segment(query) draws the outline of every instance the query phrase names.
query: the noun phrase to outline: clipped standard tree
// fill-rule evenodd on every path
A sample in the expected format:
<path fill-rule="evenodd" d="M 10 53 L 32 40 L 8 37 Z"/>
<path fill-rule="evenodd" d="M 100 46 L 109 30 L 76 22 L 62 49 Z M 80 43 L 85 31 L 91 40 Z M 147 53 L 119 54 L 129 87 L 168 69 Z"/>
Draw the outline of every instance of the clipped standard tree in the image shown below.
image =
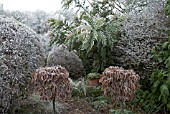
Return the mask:
<path fill-rule="evenodd" d="M 111 98 L 114 103 L 121 102 L 122 104 L 122 112 L 124 109 L 124 105 L 126 101 L 129 101 L 135 98 L 135 93 L 136 91 L 139 87 L 139 80 L 140 78 L 138 74 L 137 74 L 132 70 L 126 70 L 120 67 L 117 67 L 111 66 L 107 68 L 106 68 L 103 73 L 102 76 L 99 81 L 100 82 L 102 83 L 102 87 L 105 96 L 111 97 Z"/>
<path fill-rule="evenodd" d="M 69 72 L 63 67 L 59 66 L 55 66 L 53 67 L 48 67 L 37 69 L 33 74 L 33 80 L 32 78 L 33 84 L 34 84 L 36 89 L 40 94 L 42 100 L 49 100 L 53 102 L 53 110 L 54 114 L 56 114 L 57 113 L 55 109 L 55 100 L 63 99 L 67 98 L 70 94 L 72 89 L 72 87 L 68 78 L 69 78 Z"/>

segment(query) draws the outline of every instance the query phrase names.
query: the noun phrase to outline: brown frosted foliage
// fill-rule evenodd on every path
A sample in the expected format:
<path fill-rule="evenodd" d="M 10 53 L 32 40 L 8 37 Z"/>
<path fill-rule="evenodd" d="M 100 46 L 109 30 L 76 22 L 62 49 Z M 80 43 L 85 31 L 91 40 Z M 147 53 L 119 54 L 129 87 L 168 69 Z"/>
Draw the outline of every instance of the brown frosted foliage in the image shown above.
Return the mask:
<path fill-rule="evenodd" d="M 123 68 L 119 67 L 109 66 L 111 67 L 106 68 L 103 73 L 101 78 L 100 78 L 99 82 L 102 83 L 102 88 L 104 92 L 104 95 L 108 96 L 112 98 L 113 102 L 123 102 L 131 100 L 135 97 L 135 92 L 139 87 L 139 80 L 140 78 L 138 74 L 137 74 L 132 70 L 124 70 Z"/>
<path fill-rule="evenodd" d="M 36 89 L 40 94 L 42 100 L 47 100 L 62 99 L 66 98 L 70 95 L 71 91 L 72 90 L 71 85 L 68 79 L 69 75 L 69 73 L 65 68 L 58 65 L 59 66 L 50 67 L 46 67 L 38 69 L 33 73 L 33 76 L 32 81 L 35 86 Z"/>

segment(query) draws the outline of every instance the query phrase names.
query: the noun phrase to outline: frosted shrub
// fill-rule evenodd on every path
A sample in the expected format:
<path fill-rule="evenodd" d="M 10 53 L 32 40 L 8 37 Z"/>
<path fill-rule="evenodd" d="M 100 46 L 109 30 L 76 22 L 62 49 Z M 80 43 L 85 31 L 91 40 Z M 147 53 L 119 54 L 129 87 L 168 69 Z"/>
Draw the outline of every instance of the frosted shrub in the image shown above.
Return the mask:
<path fill-rule="evenodd" d="M 132 11 L 126 14 L 126 19 L 124 23 L 123 28 L 125 32 L 126 35 L 124 36 L 128 39 L 125 39 L 127 46 L 125 46 L 126 52 L 131 58 L 139 60 L 143 62 L 148 62 L 149 60 L 148 54 L 155 45 L 161 43 L 167 35 L 164 31 L 168 30 L 170 27 L 169 25 L 168 27 L 168 19 L 164 14 L 163 10 L 164 6 L 164 2 L 161 0 L 150 0 L 149 4 L 140 11 Z"/>
<path fill-rule="evenodd" d="M 82 62 L 78 55 L 73 51 L 70 52 L 65 45 L 61 45 L 57 46 L 54 46 L 52 50 L 49 53 L 47 60 L 47 66 L 53 66 L 60 65 L 66 68 L 70 74 L 70 77 L 74 78 L 78 78 L 82 76 L 83 76 L 84 72 L 84 67 Z"/>
<path fill-rule="evenodd" d="M 0 17 L 0 114 L 4 114 L 8 113 L 10 108 L 14 105 L 16 106 L 17 104 L 17 97 L 23 94 L 26 89 L 31 77 L 31 74 L 33 70 L 45 64 L 44 55 L 41 47 L 42 47 L 39 41 L 39 37 L 33 30 L 17 21 L 12 20 L 12 19 L 1 16 Z"/>
<path fill-rule="evenodd" d="M 149 3 L 141 8 L 139 8 L 133 9 L 129 12 L 124 15 L 125 19 L 122 28 L 125 34 L 122 39 L 118 44 L 118 49 L 116 50 L 120 49 L 119 53 L 122 52 L 122 55 L 118 56 L 117 58 L 121 65 L 122 63 L 124 67 L 132 68 L 136 70 L 142 74 L 142 79 L 143 79 L 147 76 L 148 78 L 150 74 L 154 63 L 154 61 L 152 61 L 150 53 L 154 46 L 155 46 L 161 43 L 166 39 L 167 35 L 165 32 L 166 31 L 170 29 L 170 25 L 168 17 L 164 15 L 164 9 L 165 1 L 161 0 L 147 0 L 146 3 Z"/>

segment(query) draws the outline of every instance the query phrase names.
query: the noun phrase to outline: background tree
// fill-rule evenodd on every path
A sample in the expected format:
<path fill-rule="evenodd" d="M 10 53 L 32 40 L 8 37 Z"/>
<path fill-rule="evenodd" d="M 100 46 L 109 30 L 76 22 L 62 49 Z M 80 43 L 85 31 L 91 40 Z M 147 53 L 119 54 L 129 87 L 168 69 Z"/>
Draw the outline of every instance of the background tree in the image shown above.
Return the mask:
<path fill-rule="evenodd" d="M 87 72 L 99 72 L 103 70 L 106 66 L 114 64 L 114 59 L 111 55 L 113 54 L 109 53 L 112 51 L 116 41 L 120 38 L 120 32 L 119 28 L 121 23 L 121 18 L 117 18 L 117 17 L 114 10 L 115 8 L 115 1 L 110 0 L 98 1 L 89 1 L 83 0 L 85 1 L 73 0 L 63 0 L 63 6 L 66 10 L 67 9 L 73 4 L 78 9 L 77 12 L 78 15 L 76 16 L 71 20 L 58 20 L 52 19 L 50 20 L 51 32 L 51 44 L 60 44 L 64 43 L 68 46 L 70 50 L 76 50 L 81 59 L 82 59 Z"/>

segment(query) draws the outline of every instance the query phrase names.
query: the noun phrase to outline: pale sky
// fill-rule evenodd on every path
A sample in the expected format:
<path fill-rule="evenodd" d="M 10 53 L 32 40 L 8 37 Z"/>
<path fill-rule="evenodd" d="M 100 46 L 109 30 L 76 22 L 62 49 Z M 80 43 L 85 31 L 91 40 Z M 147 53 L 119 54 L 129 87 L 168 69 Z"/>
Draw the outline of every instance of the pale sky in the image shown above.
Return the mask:
<path fill-rule="evenodd" d="M 4 9 L 13 10 L 29 11 L 42 10 L 46 11 L 47 12 L 52 12 L 58 10 L 60 10 L 62 6 L 61 3 L 62 0 L 0 0 L 0 4 L 3 4 Z"/>

